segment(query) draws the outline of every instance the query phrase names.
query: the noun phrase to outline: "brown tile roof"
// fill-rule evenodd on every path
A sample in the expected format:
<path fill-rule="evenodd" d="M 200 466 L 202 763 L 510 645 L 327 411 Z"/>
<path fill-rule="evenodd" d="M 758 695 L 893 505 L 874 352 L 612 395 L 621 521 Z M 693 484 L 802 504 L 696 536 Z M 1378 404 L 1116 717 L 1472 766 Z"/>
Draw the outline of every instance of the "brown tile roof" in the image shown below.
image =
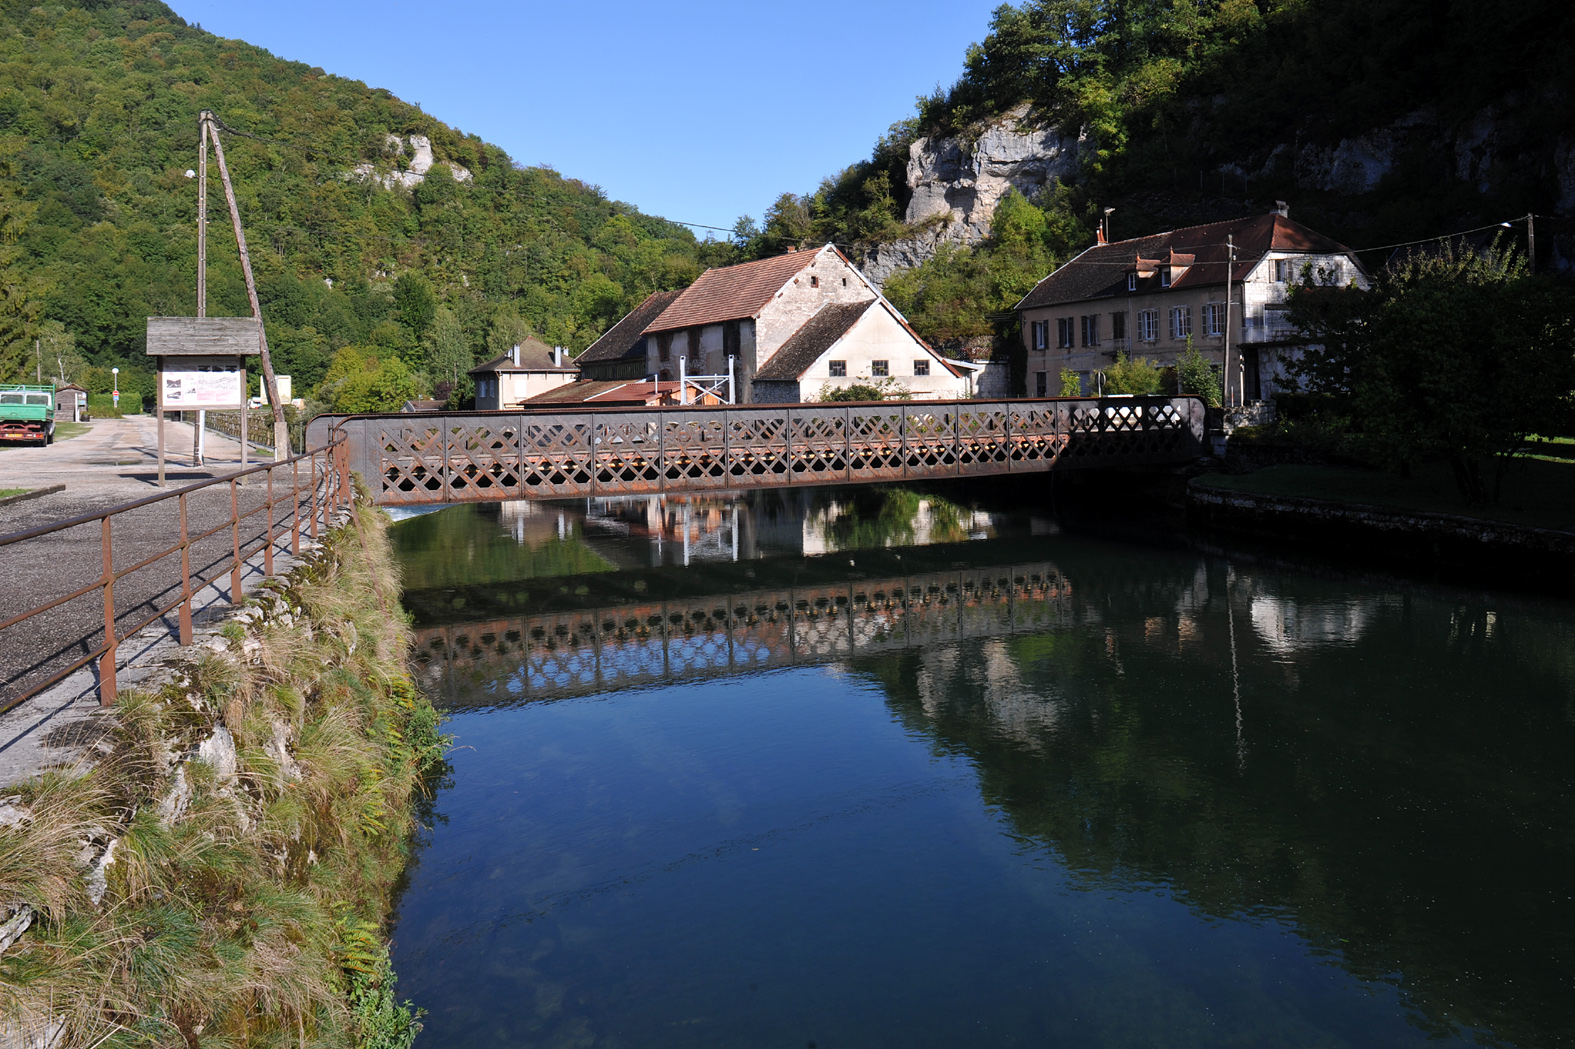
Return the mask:
<path fill-rule="evenodd" d="M 1227 235 L 1234 236 L 1237 258 L 1231 280 L 1242 280 L 1270 250 L 1330 254 L 1348 253 L 1348 248 L 1278 213 L 1272 213 L 1197 226 L 1091 247 L 1045 278 L 1016 305 L 1019 310 L 1126 294 L 1127 272 L 1139 269 L 1139 292 L 1161 291 L 1160 276 L 1149 268 L 1158 265 L 1188 266 L 1170 287 L 1185 289 L 1225 283 Z"/>
<path fill-rule="evenodd" d="M 553 348 L 535 337 L 528 337 L 520 344 L 521 356 L 520 365 L 514 365 L 511 351 L 494 358 L 469 370 L 468 374 L 507 372 L 542 372 L 575 373 L 578 369 L 565 349 L 562 367 L 553 364 Z"/>
<path fill-rule="evenodd" d="M 576 358 L 577 363 L 611 362 L 633 355 L 647 327 L 669 305 L 682 294 L 681 290 L 654 292 Z"/>
<path fill-rule="evenodd" d="M 805 249 L 754 262 L 707 270 L 674 301 L 645 329 L 647 333 L 665 331 L 752 317 L 759 312 L 792 277 L 809 265 L 822 249 Z"/>
<path fill-rule="evenodd" d="M 754 381 L 773 381 L 796 380 L 825 352 L 835 344 L 870 309 L 877 306 L 874 299 L 866 302 L 845 304 L 831 303 L 823 307 L 799 328 L 757 371 Z"/>

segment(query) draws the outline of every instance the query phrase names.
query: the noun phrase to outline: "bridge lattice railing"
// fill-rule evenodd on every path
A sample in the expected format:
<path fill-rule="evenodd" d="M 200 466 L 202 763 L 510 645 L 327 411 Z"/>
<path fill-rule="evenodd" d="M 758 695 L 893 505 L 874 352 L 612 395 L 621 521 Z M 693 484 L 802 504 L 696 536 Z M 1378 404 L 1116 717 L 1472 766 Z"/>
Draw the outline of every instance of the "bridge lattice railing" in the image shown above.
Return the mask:
<path fill-rule="evenodd" d="M 350 439 L 351 459 L 384 505 L 557 498 L 934 479 L 1068 468 L 1184 462 L 1203 453 L 1204 404 L 1192 396 L 1079 399 L 772 405 L 339 416 L 314 419 L 312 436 L 336 427 Z"/>

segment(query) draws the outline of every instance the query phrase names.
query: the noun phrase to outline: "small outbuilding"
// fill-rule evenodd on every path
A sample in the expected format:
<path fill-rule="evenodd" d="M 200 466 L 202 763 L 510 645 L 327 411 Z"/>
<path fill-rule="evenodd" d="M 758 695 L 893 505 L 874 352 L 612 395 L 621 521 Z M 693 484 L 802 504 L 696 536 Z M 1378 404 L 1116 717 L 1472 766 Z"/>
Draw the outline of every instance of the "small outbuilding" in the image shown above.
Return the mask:
<path fill-rule="evenodd" d="M 89 418 L 88 405 L 88 392 L 82 387 L 74 383 L 67 383 L 56 387 L 54 416 L 56 421 L 82 421 Z"/>

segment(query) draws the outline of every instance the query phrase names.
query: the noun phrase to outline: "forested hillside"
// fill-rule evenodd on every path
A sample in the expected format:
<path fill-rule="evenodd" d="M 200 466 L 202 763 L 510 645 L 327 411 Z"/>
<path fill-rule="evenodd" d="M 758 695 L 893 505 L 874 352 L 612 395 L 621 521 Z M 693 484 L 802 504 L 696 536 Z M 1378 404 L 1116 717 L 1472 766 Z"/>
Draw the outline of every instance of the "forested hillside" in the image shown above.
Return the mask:
<path fill-rule="evenodd" d="M 1418 3 L 1413 0 L 1029 0 L 997 9 L 983 41 L 969 48 L 957 83 L 919 101 L 917 111 L 878 142 L 870 158 L 828 178 L 812 193 L 783 195 L 771 208 L 750 247 L 766 254 L 801 241 L 835 240 L 857 256 L 920 231 L 906 225 L 908 147 L 921 138 L 954 137 L 965 146 L 983 122 L 1025 105 L 1030 123 L 1057 129 L 1077 146 L 1077 172 L 997 215 L 993 239 L 976 248 L 943 249 L 933 260 L 891 279 L 886 291 L 925 335 L 951 344 L 991 334 L 990 313 L 1005 309 L 1055 263 L 1092 241 L 1096 214 L 1116 206 L 1113 235 L 1132 236 L 1264 209 L 1276 199 L 1292 200 L 1297 218 L 1354 246 L 1395 243 L 1536 211 L 1550 218 L 1575 194 L 1575 8 L 1550 0 Z M 1555 260 L 1554 236 L 1568 227 L 1551 221 L 1541 225 L 1543 262 Z M 1356 167 L 1359 177 L 1342 177 L 1341 163 Z"/>
<path fill-rule="evenodd" d="M 53 375 L 61 358 L 72 376 L 101 386 L 112 363 L 123 367 L 122 387 L 136 390 L 143 359 L 144 317 L 195 314 L 196 208 L 197 113 L 207 107 L 238 132 L 225 138 L 278 371 L 292 375 L 298 393 L 318 385 L 334 362 L 343 397 L 395 396 L 463 371 L 472 360 L 532 332 L 549 342 L 580 349 L 649 292 L 681 285 L 730 252 L 544 167 L 520 167 L 499 149 L 443 123 L 384 92 L 201 31 L 155 0 L 0 0 L 0 380 L 36 374 L 35 338 Z M 210 169 L 210 314 L 245 315 L 246 295 L 215 169 Z M 437 162 L 414 189 L 352 174 L 357 165 L 373 164 L 375 177 L 401 173 L 412 163 L 411 135 L 428 136 Z"/>

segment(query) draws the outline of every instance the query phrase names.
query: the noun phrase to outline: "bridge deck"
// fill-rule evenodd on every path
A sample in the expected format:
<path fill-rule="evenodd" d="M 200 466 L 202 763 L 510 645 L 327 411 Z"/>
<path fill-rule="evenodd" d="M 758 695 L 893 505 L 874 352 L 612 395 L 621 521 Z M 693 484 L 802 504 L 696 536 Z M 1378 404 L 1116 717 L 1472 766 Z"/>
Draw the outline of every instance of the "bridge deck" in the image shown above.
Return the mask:
<path fill-rule="evenodd" d="M 1058 469 L 1185 462 L 1203 453 L 1204 405 L 1194 397 L 1114 397 L 1110 398 L 779 405 L 318 417 L 308 438 L 316 439 L 332 425 L 349 434 L 351 460 L 384 505 L 701 492 L 792 485 L 848 484 L 936 479 Z"/>

